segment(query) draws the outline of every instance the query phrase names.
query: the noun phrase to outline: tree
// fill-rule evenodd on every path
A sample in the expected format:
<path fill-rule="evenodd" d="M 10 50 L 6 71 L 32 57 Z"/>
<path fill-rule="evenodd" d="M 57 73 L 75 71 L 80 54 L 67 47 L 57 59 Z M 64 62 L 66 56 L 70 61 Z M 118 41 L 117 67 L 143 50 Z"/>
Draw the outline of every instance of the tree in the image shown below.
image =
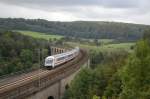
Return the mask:
<path fill-rule="evenodd" d="M 99 42 L 98 39 L 94 39 L 94 42 L 96 46 L 99 46 Z"/>
<path fill-rule="evenodd" d="M 33 57 L 33 52 L 28 49 L 23 49 L 21 52 L 20 56 L 21 60 L 25 65 L 26 67 L 24 68 L 31 66 L 32 65 Z"/>
<path fill-rule="evenodd" d="M 112 97 L 118 98 L 120 93 L 121 93 L 122 89 L 121 87 L 122 83 L 121 84 L 121 79 L 118 74 L 119 73 L 115 73 L 111 78 L 108 83 L 108 84 L 104 93 L 104 96 L 111 98 Z"/>
<path fill-rule="evenodd" d="M 19 33 L 8 31 L 0 31 L 0 75 L 3 75 L 12 73 L 24 70 L 25 71 L 26 69 L 33 68 L 37 67 L 38 59 L 38 54 L 39 54 L 36 49 L 42 48 L 43 49 L 42 56 L 45 57 L 47 56 L 47 50 L 48 42 L 45 40 L 32 38 L 32 37 L 25 36 Z"/>
<path fill-rule="evenodd" d="M 93 95 L 95 95 L 97 91 L 98 87 L 97 89 L 98 85 L 97 87 L 98 84 L 94 84 L 99 80 L 96 80 L 91 70 L 89 69 L 83 69 L 71 84 L 71 85 L 66 94 L 65 95 L 64 99 L 92 99 L 93 97 Z"/>
<path fill-rule="evenodd" d="M 79 74 L 77 75 L 69 88 L 66 92 L 64 98 L 65 99 L 90 99 L 95 98 L 92 96 L 95 96 L 102 97 L 104 93 L 104 91 L 107 85 L 108 80 L 111 78 L 112 73 L 111 69 L 106 67 L 106 66 L 100 66 L 94 69 L 95 70 L 89 69 L 85 69 L 81 70 Z"/>
<path fill-rule="evenodd" d="M 98 96 L 94 95 L 93 98 L 94 99 L 100 99 Z"/>
<path fill-rule="evenodd" d="M 143 35 L 143 39 L 146 39 L 150 40 L 150 29 L 146 29 L 148 30 L 145 30 Z"/>
<path fill-rule="evenodd" d="M 104 60 L 104 56 L 102 52 L 97 52 L 94 50 L 92 50 L 90 54 L 91 58 L 91 62 L 92 68 L 95 68 L 95 65 L 99 64 Z"/>
<path fill-rule="evenodd" d="M 121 69 L 121 73 L 120 73 L 123 85 L 123 90 L 120 96 L 120 99 L 149 99 L 150 97 L 150 47 L 147 40 L 143 40 L 145 41 L 140 41 L 138 42 L 136 47 L 135 52 L 129 59 L 126 65 L 126 67 L 125 65 L 122 71 Z"/>

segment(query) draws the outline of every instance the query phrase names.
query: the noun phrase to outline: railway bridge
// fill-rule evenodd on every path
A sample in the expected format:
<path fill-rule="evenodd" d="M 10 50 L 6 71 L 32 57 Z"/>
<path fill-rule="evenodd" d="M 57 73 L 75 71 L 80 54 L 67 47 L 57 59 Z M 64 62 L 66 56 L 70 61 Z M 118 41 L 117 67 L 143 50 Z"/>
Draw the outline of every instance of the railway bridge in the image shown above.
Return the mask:
<path fill-rule="evenodd" d="M 74 59 L 52 70 L 43 69 L 39 69 L 28 73 L 12 77 L 13 78 L 7 78 L 0 82 L 0 99 L 61 99 L 63 95 L 65 90 L 68 88 L 71 81 L 80 70 L 80 69 L 85 67 L 89 65 L 88 56 L 87 52 L 83 49 L 81 49 L 79 55 Z M 55 47 L 55 48 L 50 49 L 52 50 L 52 54 L 61 53 L 65 51 L 64 49 L 58 48 Z"/>

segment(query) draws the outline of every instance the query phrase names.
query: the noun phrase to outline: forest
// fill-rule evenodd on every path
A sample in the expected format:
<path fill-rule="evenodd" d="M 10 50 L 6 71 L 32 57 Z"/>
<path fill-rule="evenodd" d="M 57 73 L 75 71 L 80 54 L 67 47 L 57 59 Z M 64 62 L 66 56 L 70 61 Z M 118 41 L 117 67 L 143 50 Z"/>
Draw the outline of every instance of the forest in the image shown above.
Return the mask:
<path fill-rule="evenodd" d="M 90 56 L 91 54 L 91 63 L 90 68 L 86 68 L 80 71 L 80 72 L 75 78 L 67 89 L 63 98 L 64 99 L 150 99 L 150 72 L 149 74 L 150 68 L 150 30 L 148 30 L 144 32 L 144 34 L 143 39 L 139 40 L 136 44 L 134 48 L 134 52 L 130 53 L 122 50 L 123 51 L 116 52 L 106 53 L 91 51 Z"/>
<path fill-rule="evenodd" d="M 150 28 L 150 26 L 149 25 L 145 25 L 126 23 L 113 22 L 95 21 L 79 21 L 69 22 L 65 22 L 49 21 L 41 19 L 32 19 L 14 18 L 0 18 L 0 29 L 13 30 L 27 30 L 32 31 L 41 32 L 49 34 L 53 34 L 62 35 L 80 38 L 84 38 L 103 39 L 114 39 L 122 41 L 134 41 L 139 39 L 142 37 L 143 33 L 144 30 Z"/>
<path fill-rule="evenodd" d="M 48 52 L 49 45 L 47 41 L 42 39 L 34 39 L 34 38 L 22 35 L 19 33 L 8 31 L 0 31 L 0 76 L 8 74 L 12 74 L 19 71 L 26 71 L 26 70 L 39 68 L 40 65 L 39 61 L 39 57 L 42 58 L 40 54 L 44 57 L 49 55 Z"/>

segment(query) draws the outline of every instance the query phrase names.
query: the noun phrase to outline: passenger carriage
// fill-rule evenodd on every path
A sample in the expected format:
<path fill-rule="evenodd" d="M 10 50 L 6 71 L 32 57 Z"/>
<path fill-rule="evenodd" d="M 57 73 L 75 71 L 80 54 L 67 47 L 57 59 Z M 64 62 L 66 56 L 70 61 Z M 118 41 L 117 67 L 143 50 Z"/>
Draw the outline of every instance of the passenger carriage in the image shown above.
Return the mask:
<path fill-rule="evenodd" d="M 57 66 L 69 61 L 77 56 L 79 52 L 79 47 L 75 47 L 77 48 L 70 50 L 72 51 L 63 52 L 65 53 L 58 54 L 51 56 L 46 57 L 45 60 L 45 67 L 49 68 L 53 68 L 57 67 Z"/>

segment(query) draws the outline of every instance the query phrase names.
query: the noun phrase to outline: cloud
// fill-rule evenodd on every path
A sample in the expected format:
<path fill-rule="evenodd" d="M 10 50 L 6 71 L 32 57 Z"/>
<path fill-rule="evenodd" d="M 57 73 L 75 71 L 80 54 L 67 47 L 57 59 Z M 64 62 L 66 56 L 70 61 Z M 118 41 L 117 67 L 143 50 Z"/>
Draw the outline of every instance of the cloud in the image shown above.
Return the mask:
<path fill-rule="evenodd" d="M 56 21 L 68 21 L 83 20 L 106 21 L 113 21 L 132 22 L 137 23 L 150 24 L 149 18 L 150 14 L 149 10 L 150 8 L 150 0 L 0 0 L 0 13 L 1 11 L 0 17 L 14 17 L 33 18 L 39 18 Z"/>
<path fill-rule="evenodd" d="M 37 9 L 27 8 L 22 7 L 13 5 L 0 4 L 0 10 L 1 8 L 0 12 L 1 11 L 0 17 L 3 18 L 11 17 L 12 18 L 19 18 L 21 17 L 31 19 L 37 19 L 37 18 L 50 20 L 53 21 L 51 20 L 56 21 L 60 21 L 64 20 L 67 21 L 76 20 L 76 18 L 69 13 L 61 11 L 59 12 L 60 11 L 54 12 L 56 11 L 49 12 Z M 7 8 L 11 8 L 11 10 L 9 9 Z"/>
<path fill-rule="evenodd" d="M 56 6 L 54 7 L 58 6 L 56 7 L 72 6 L 100 6 L 114 8 L 128 8 L 137 7 L 139 5 L 140 1 L 141 0 L 1 0 L 0 2 L 3 3 L 21 6 L 42 6 L 40 7 L 45 6 L 47 7 Z"/>

